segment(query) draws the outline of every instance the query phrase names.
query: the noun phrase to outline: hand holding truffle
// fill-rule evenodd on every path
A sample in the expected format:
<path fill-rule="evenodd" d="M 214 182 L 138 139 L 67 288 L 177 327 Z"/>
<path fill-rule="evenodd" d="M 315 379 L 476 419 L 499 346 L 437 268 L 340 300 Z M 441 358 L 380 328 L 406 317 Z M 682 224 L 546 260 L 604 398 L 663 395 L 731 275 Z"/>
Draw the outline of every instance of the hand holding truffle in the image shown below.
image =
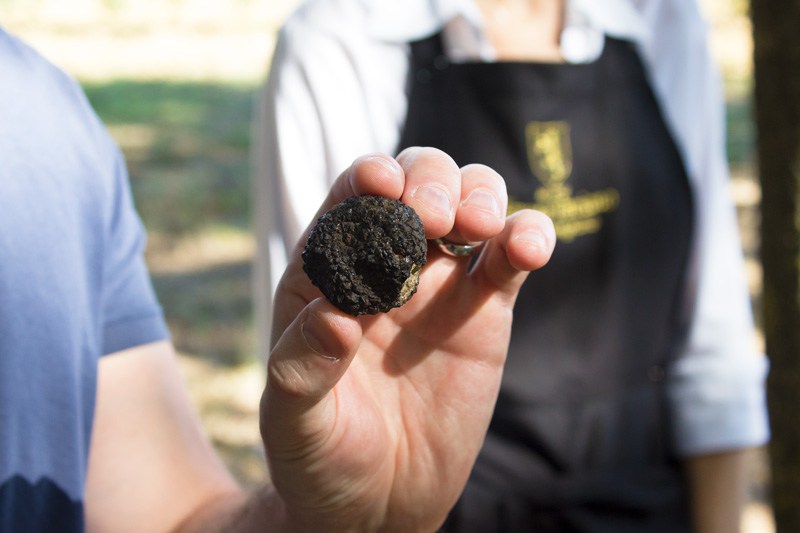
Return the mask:
<path fill-rule="evenodd" d="M 432 531 L 439 527 L 462 490 L 481 445 L 493 411 L 509 341 L 513 302 L 526 275 L 548 262 L 555 240 L 552 224 L 544 214 L 526 210 L 505 218 L 507 199 L 502 177 L 480 164 L 460 168 L 445 154 L 434 149 L 410 148 L 394 159 L 379 154 L 360 158 L 338 178 L 318 216 L 331 227 L 307 232 L 312 238 L 299 243 L 275 296 L 273 345 L 261 410 L 262 432 L 272 479 L 285 509 L 286 525 L 293 529 L 370 531 L 375 530 Z M 324 282 L 316 270 L 331 238 L 349 250 L 373 238 L 378 245 L 352 251 L 344 262 L 333 252 L 334 273 Z M 432 241 L 441 238 L 457 243 L 485 243 L 474 260 L 447 255 Z M 370 196 L 367 209 L 353 199 L 344 204 L 345 213 L 322 215 L 348 198 Z M 357 226 L 366 214 L 373 224 L 366 229 Z"/>

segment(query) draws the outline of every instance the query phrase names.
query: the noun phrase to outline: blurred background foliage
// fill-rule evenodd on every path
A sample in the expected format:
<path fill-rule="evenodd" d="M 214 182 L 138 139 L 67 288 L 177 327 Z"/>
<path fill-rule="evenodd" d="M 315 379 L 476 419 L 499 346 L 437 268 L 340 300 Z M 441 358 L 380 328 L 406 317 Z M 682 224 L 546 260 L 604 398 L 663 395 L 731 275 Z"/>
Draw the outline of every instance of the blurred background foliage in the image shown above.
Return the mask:
<path fill-rule="evenodd" d="M 255 245 L 250 225 L 250 134 L 255 98 L 266 73 L 277 29 L 299 0 L 0 0 L 0 24 L 34 45 L 40 52 L 79 80 L 95 108 L 126 155 L 135 199 L 149 233 L 147 257 L 193 399 L 215 446 L 243 485 L 253 485 L 265 474 L 258 434 L 257 407 L 263 381 L 262 354 L 256 354 L 250 291 L 251 261 Z M 760 269 L 757 253 L 759 187 L 753 175 L 753 152 L 751 35 L 746 0 L 700 0 L 712 28 L 712 44 L 723 71 L 728 105 L 728 149 L 733 172 L 732 191 L 737 202 L 754 306 L 759 315 Z M 745 532 L 772 531 L 766 500 L 768 476 L 761 454 L 752 459 L 755 478 Z"/>

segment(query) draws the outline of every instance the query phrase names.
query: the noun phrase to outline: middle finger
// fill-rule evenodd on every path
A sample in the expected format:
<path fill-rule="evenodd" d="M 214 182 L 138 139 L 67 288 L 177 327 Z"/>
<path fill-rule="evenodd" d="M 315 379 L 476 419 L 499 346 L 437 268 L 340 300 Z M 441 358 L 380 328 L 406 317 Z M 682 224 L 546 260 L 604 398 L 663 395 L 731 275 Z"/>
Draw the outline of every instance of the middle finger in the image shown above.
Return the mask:
<path fill-rule="evenodd" d="M 412 147 L 406 149 L 398 155 L 397 159 L 405 173 L 405 188 L 401 200 L 415 210 L 420 217 L 426 230 L 426 238 L 432 239 L 444 236 L 451 231 L 455 220 L 456 207 L 461 195 L 461 172 L 453 159 L 443 152 L 433 148 Z"/>

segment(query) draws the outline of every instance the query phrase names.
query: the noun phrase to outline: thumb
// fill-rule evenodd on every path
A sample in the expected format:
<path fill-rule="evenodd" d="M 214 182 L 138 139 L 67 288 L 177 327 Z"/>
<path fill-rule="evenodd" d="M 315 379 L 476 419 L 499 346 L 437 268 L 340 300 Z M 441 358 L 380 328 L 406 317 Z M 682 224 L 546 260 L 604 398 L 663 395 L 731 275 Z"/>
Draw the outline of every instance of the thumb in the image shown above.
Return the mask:
<path fill-rule="evenodd" d="M 348 368 L 360 344 L 362 336 L 361 326 L 355 318 L 340 311 L 324 298 L 318 298 L 307 305 L 284 332 L 271 352 L 267 366 L 267 381 L 261 403 L 261 433 L 267 448 L 301 448 L 314 444 L 308 440 L 326 432 L 326 419 L 328 428 L 332 427 L 334 415 L 330 392 Z"/>

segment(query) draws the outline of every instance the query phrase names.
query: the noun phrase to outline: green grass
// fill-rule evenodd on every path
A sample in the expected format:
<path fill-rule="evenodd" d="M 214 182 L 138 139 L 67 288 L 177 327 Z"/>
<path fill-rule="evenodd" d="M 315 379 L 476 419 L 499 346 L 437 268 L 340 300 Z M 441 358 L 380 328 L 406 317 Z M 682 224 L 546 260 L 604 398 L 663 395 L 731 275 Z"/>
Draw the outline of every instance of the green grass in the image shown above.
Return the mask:
<path fill-rule="evenodd" d="M 127 146 L 125 137 L 117 138 L 126 154 L 133 189 L 139 210 L 149 230 L 178 236 L 200 230 L 210 225 L 223 224 L 245 229 L 249 222 L 250 210 L 248 193 L 249 167 L 248 157 L 253 88 L 234 85 L 160 82 L 117 81 L 107 84 L 85 86 L 86 93 L 99 115 L 114 134 L 115 126 L 138 126 L 150 136 L 144 146 Z"/>
<path fill-rule="evenodd" d="M 727 131 L 727 150 L 729 162 L 733 166 L 752 163 L 754 155 L 755 131 L 752 100 L 752 79 L 728 77 L 725 82 L 727 95 L 726 127 Z"/>
<path fill-rule="evenodd" d="M 264 480 L 264 468 L 257 428 L 258 389 L 246 400 L 234 400 L 245 385 L 258 377 L 261 366 L 254 352 L 250 258 L 241 252 L 242 244 L 251 242 L 249 145 L 254 87 L 233 84 L 127 80 L 84 86 L 88 98 L 126 155 L 135 203 L 149 233 L 147 256 L 155 289 L 162 305 L 177 351 L 191 359 L 181 359 L 190 392 L 216 450 L 242 485 L 255 486 Z"/>
<path fill-rule="evenodd" d="M 117 81 L 100 85 L 85 85 L 85 91 L 95 109 L 122 148 L 127 160 L 132 188 L 137 207 L 150 235 L 148 258 L 170 253 L 188 240 L 211 235 L 211 241 L 224 243 L 226 236 L 232 238 L 250 234 L 250 186 L 249 145 L 254 87 L 225 84 L 185 83 L 149 81 Z M 252 317 L 250 301 L 250 262 L 240 258 L 236 260 L 153 272 L 154 285 L 164 309 L 177 348 L 184 353 L 201 357 L 217 364 L 236 365 L 252 361 Z"/>

